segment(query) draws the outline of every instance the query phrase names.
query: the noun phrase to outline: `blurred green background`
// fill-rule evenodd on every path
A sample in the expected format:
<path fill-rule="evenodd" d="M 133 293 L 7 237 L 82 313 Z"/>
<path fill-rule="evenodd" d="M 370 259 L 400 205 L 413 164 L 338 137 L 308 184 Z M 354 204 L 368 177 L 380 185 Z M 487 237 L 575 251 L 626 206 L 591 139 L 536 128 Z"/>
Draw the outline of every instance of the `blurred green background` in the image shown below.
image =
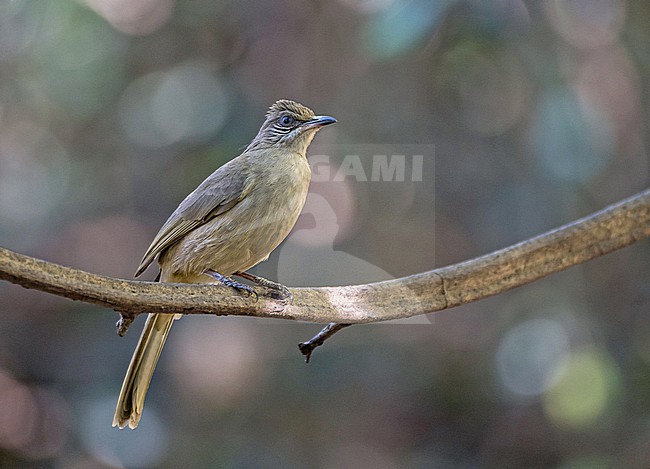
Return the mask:
<path fill-rule="evenodd" d="M 253 138 L 270 103 L 290 97 L 340 121 L 319 133 L 310 153 L 327 156 L 331 174 L 312 183 L 313 196 L 293 235 L 255 272 L 293 285 L 348 284 L 402 276 L 470 259 L 567 223 L 649 186 L 650 3 L 644 0 L 436 0 L 239 1 L 175 0 L 1 0 L 0 5 L 0 245 L 17 251 L 101 274 L 130 278 L 154 234 L 183 197 L 220 164 L 235 156 Z M 648 467 L 650 454 L 650 244 L 646 241 L 491 299 L 432 315 L 416 324 L 355 326 L 338 334 L 305 365 L 295 345 L 320 330 L 318 325 L 242 318 L 190 317 L 176 323 L 157 369 L 139 429 L 118 431 L 110 426 L 117 395 L 143 319 L 122 340 L 114 333 L 115 313 L 0 282 L 0 467 L 121 467 L 465 467 L 555 467 L 559 468 Z M 373 155 L 401 152 L 424 155 L 421 179 L 371 181 Z M 358 154 L 369 179 L 333 177 L 347 154 Z"/>

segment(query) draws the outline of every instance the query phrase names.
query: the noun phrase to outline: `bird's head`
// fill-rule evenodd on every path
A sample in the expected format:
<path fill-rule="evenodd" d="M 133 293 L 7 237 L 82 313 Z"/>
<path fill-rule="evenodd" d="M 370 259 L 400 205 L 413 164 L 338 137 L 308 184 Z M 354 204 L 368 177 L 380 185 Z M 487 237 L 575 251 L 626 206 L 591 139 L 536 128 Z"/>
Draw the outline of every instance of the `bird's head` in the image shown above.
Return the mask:
<path fill-rule="evenodd" d="M 304 155 L 316 132 L 322 127 L 336 122 L 335 118 L 328 116 L 318 116 L 306 106 L 290 100 L 279 100 L 270 107 L 266 115 L 266 119 L 257 135 L 248 148 L 275 147 L 281 147 Z"/>

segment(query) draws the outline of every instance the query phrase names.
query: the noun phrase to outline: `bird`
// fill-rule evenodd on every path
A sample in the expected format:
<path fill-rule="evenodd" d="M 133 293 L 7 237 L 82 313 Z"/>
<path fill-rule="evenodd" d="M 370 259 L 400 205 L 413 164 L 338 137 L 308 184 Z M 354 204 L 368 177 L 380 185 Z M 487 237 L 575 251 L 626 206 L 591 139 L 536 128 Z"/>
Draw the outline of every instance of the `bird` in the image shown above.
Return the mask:
<path fill-rule="evenodd" d="M 283 285 L 245 272 L 266 259 L 291 231 L 305 203 L 311 178 L 306 152 L 316 133 L 325 126 L 335 123 L 337 119 L 324 115 L 317 115 L 309 108 L 292 100 L 282 99 L 270 106 L 259 132 L 242 153 L 217 169 L 184 199 L 163 225 L 145 253 L 134 277 L 140 276 L 157 257 L 159 267 L 158 281 L 174 283 L 213 283 L 217 281 L 234 289 L 239 293 L 258 296 L 251 286 L 232 279 L 235 275 L 267 288 L 277 300 L 291 300 L 291 292 Z M 156 365 L 173 322 L 183 315 L 158 313 L 148 315 L 138 343 L 132 357 L 119 394 L 112 427 L 136 429 L 141 418 L 146 394 Z"/>

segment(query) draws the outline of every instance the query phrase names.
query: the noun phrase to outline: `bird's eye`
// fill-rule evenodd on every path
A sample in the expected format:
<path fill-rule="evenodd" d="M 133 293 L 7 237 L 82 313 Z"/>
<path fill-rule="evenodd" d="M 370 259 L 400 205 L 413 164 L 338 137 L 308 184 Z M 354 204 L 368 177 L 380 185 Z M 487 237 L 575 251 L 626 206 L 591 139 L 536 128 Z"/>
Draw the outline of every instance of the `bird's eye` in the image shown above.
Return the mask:
<path fill-rule="evenodd" d="M 288 127 L 294 124 L 295 120 L 294 118 L 288 115 L 284 115 L 286 116 L 281 117 L 280 122 L 281 125 L 287 127 Z"/>

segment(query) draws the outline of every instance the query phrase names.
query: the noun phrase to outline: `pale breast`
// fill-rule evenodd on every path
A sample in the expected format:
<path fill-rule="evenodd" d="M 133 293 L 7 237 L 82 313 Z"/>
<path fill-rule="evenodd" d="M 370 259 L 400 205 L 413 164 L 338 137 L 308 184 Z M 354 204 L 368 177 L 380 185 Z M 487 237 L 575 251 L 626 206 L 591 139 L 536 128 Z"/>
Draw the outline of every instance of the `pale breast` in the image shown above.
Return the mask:
<path fill-rule="evenodd" d="M 245 271 L 265 259 L 286 237 L 293 227 L 304 205 L 308 190 L 310 178 L 309 166 L 304 156 L 296 155 L 289 157 L 276 159 L 270 166 L 262 164 L 254 169 L 255 181 L 254 186 L 245 198 L 231 209 L 190 232 L 181 240 L 166 251 L 160 260 L 163 271 L 167 270 L 175 276 L 186 277 L 186 281 L 194 282 L 206 269 L 212 269 L 224 275 L 230 275 L 238 271 Z"/>

